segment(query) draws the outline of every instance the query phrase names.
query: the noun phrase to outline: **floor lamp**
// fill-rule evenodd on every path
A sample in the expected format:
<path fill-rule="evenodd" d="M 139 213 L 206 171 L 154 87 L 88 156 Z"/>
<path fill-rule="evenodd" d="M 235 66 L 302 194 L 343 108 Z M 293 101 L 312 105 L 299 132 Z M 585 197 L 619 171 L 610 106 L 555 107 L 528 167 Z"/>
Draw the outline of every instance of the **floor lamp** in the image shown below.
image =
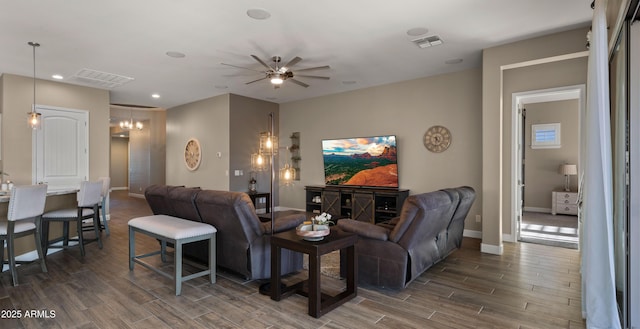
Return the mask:
<path fill-rule="evenodd" d="M 271 232 L 272 236 L 274 234 L 275 226 L 275 219 L 274 212 L 275 214 L 274 193 L 274 182 L 276 177 L 275 172 L 275 156 L 278 148 L 277 144 L 277 140 L 274 134 L 275 129 L 274 124 L 274 112 L 269 112 L 269 132 L 260 134 L 260 140 L 259 153 L 255 160 L 261 159 L 264 163 L 264 157 L 269 155 L 270 192 L 270 210 Z M 266 295 L 270 295 L 271 291 L 271 285 L 269 281 L 260 285 L 259 290 L 260 293 Z"/>

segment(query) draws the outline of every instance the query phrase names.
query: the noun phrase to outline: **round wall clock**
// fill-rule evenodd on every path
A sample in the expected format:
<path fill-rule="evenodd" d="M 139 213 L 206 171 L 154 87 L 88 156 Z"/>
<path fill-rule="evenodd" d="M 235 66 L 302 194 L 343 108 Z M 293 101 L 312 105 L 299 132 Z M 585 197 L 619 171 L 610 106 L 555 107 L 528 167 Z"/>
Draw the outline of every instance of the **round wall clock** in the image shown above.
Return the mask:
<path fill-rule="evenodd" d="M 199 166 L 201 161 L 201 147 L 199 142 L 196 138 L 192 138 L 187 141 L 184 150 L 184 158 L 185 164 L 188 170 L 192 171 L 196 170 Z"/>
<path fill-rule="evenodd" d="M 428 129 L 424 135 L 424 144 L 427 149 L 432 152 L 439 153 L 444 151 L 450 146 L 452 137 L 450 131 L 446 127 L 440 126 L 433 126 Z"/>

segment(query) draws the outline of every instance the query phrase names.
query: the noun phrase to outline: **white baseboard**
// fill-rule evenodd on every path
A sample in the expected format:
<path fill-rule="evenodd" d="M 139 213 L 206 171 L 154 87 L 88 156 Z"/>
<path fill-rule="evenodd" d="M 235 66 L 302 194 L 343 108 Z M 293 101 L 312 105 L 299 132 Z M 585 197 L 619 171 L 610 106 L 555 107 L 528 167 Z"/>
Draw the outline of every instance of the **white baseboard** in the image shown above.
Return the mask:
<path fill-rule="evenodd" d="M 146 197 L 142 194 L 130 193 L 127 195 L 130 197 L 140 198 L 144 199 Z"/>
<path fill-rule="evenodd" d="M 124 186 L 126 187 L 112 187 L 109 189 L 114 190 L 128 190 L 128 187 Z"/>
<path fill-rule="evenodd" d="M 532 207 L 523 207 L 523 211 L 541 213 L 551 213 L 551 209 L 550 208 Z"/>
<path fill-rule="evenodd" d="M 469 230 L 465 229 L 463 232 L 463 236 L 466 237 L 481 239 L 482 237 L 482 233 L 481 231 L 477 231 Z"/>
<path fill-rule="evenodd" d="M 498 246 L 494 245 L 484 244 L 486 243 L 481 243 L 481 252 L 486 253 L 498 255 L 502 255 L 503 253 L 503 246 L 502 244 Z"/>
<path fill-rule="evenodd" d="M 502 237 L 503 241 L 510 242 L 516 242 L 515 240 L 515 236 L 514 236 L 510 234 L 503 234 Z"/>

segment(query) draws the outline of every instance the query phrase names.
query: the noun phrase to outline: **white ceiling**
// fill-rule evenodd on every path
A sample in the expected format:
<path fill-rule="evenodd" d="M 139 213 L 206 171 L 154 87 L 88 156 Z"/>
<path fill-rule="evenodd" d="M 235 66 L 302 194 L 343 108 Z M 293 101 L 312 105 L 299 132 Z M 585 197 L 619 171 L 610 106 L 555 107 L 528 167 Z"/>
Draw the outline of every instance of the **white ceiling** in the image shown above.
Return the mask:
<path fill-rule="evenodd" d="M 50 81 L 53 74 L 62 74 L 68 83 L 88 85 L 72 76 L 84 68 L 135 78 L 132 82 L 110 89 L 111 103 L 140 105 L 167 108 L 222 94 L 231 93 L 282 103 L 471 68 L 481 66 L 481 49 L 520 40 L 588 25 L 592 14 L 589 0 L 339 0 L 306 1 L 302 0 L 182 0 L 133 1 L 129 0 L 0 0 L 0 72 L 28 76 L 33 74 L 32 49 L 26 42 L 35 41 L 42 45 L 36 51 L 36 76 Z M 296 55 L 303 59 L 292 70 L 330 64 L 330 69 L 304 73 L 329 76 L 330 80 L 296 78 L 310 85 L 307 89 L 287 81 L 278 89 L 274 89 L 266 79 L 249 85 L 245 83 L 262 77 L 259 73 L 223 65 L 225 63 L 262 71 L 262 66 L 251 58 L 252 53 L 271 65 L 271 56 L 280 55 L 285 63 Z M 427 28 L 426 36 L 437 35 L 444 41 L 443 45 L 422 49 L 409 41 L 416 38 L 406 33 L 413 28 Z M 271 14 L 267 20 L 254 20 L 247 15 L 248 9 L 262 9 Z M 185 58 L 172 58 L 165 54 L 170 51 L 185 53 Z M 463 59 L 460 64 L 445 64 L 454 59 Z M 161 94 L 160 99 L 151 99 L 151 93 Z"/>

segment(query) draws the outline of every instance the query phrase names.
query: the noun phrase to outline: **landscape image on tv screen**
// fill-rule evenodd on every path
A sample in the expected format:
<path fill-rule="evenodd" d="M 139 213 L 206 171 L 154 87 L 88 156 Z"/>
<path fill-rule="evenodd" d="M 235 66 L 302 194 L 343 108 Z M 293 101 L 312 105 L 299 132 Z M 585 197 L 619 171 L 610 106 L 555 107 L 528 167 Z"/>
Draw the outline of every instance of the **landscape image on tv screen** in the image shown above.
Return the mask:
<path fill-rule="evenodd" d="M 325 185 L 347 185 L 377 187 L 389 187 L 398 188 L 397 150 L 396 138 L 393 134 L 385 136 L 322 140 L 322 148 L 324 163 Z"/>

